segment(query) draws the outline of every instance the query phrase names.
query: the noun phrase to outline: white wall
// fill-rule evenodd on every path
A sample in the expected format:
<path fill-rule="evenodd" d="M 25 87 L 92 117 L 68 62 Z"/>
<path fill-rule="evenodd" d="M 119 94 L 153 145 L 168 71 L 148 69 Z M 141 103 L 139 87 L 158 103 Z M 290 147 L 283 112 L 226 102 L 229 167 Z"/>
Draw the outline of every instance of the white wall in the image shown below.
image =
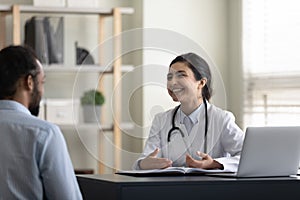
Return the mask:
<path fill-rule="evenodd" d="M 148 28 L 165 29 L 151 32 L 146 30 L 144 34 L 144 46 L 151 46 L 151 42 L 156 46 L 161 48 L 153 50 L 144 50 L 143 55 L 143 63 L 144 67 L 143 76 L 143 80 L 145 84 L 153 82 L 159 84 L 159 86 L 153 87 L 144 87 L 143 103 L 145 135 L 148 135 L 148 127 L 151 123 L 154 112 L 159 111 L 166 110 L 174 105 L 166 92 L 165 86 L 166 82 L 166 75 L 169 63 L 179 54 L 191 51 L 200 52 L 204 49 L 204 57 L 207 57 L 214 64 L 212 68 L 214 89 L 213 103 L 223 108 L 227 108 L 227 91 L 224 91 L 224 83 L 227 90 L 228 76 L 227 72 L 228 62 L 227 41 L 228 37 L 227 4 L 226 0 L 156 0 L 144 0 L 143 9 L 143 27 Z M 161 67 L 159 73 L 157 65 Z"/>
<path fill-rule="evenodd" d="M 235 115 L 237 124 L 244 129 L 243 124 L 243 101 L 244 95 L 243 97 L 244 89 L 243 73 L 242 60 L 242 4 L 241 0 L 229 0 L 229 4 L 228 11 L 230 13 L 229 18 L 230 23 L 229 24 L 228 36 L 229 46 L 229 59 L 228 70 L 229 74 L 228 79 L 229 83 L 228 86 L 228 107 Z"/>

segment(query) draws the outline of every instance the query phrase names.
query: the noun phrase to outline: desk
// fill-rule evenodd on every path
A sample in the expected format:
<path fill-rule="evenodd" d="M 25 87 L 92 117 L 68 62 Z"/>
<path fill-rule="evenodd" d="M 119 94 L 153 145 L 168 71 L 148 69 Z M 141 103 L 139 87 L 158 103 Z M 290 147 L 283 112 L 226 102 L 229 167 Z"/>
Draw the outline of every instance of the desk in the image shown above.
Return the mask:
<path fill-rule="evenodd" d="M 83 195 L 84 199 L 89 200 L 95 199 L 114 200 L 157 200 L 161 199 L 184 200 L 195 200 L 202 199 L 211 200 L 216 199 L 220 200 L 229 199 L 238 199 L 242 200 L 247 199 L 287 199 L 292 197 L 298 199 L 300 196 L 300 178 L 295 177 L 259 178 L 242 178 L 238 179 L 234 178 L 224 178 L 204 176 L 180 176 L 158 177 L 135 177 L 112 174 L 106 174 L 102 175 L 77 175 L 77 179 Z"/>

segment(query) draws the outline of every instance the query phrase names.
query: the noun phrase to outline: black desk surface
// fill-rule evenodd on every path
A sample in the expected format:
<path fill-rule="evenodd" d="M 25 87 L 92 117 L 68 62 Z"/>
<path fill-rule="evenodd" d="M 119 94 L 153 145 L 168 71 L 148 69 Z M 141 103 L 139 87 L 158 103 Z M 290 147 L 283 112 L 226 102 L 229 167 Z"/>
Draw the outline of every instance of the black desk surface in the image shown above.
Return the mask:
<path fill-rule="evenodd" d="M 77 179 L 83 194 L 84 199 L 141 199 L 145 200 L 162 199 L 185 199 L 189 198 L 198 199 L 206 198 L 210 200 L 213 199 L 283 199 L 289 199 L 292 197 L 296 199 L 300 199 L 300 177 L 285 177 L 263 178 L 227 178 L 204 176 L 175 176 L 153 177 L 137 177 L 112 174 L 107 174 L 105 175 L 77 175 Z"/>

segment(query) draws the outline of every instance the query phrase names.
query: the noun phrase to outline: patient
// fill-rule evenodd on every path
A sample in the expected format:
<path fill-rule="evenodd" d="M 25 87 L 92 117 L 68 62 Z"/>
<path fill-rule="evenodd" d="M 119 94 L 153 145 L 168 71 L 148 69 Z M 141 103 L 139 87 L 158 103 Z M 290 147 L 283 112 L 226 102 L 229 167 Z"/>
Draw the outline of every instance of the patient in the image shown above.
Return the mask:
<path fill-rule="evenodd" d="M 20 46 L 10 46 L 0 50 L 0 139 L 0 157 L 1 163 L 0 178 L 0 199 L 62 199 L 66 200 L 83 199 L 75 176 L 73 167 L 69 156 L 64 138 L 60 130 L 57 126 L 36 117 L 38 114 L 40 101 L 44 92 L 45 75 L 41 64 L 34 54 L 29 48 Z"/>

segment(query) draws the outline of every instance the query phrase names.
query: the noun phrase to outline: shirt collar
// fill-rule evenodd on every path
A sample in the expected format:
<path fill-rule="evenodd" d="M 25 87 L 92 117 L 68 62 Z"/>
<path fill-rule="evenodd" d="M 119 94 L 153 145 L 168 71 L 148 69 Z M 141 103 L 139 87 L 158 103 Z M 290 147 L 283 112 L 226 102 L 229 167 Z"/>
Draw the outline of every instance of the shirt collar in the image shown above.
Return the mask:
<path fill-rule="evenodd" d="M 194 125 L 195 124 L 198 122 L 198 118 L 201 108 L 203 104 L 204 103 L 200 104 L 196 110 L 195 110 L 189 115 L 188 116 Z M 186 116 L 182 111 L 180 108 L 180 123 L 183 124 L 184 117 Z"/>
<path fill-rule="evenodd" d="M 0 110 L 16 110 L 27 114 L 31 114 L 29 110 L 23 105 L 20 103 L 16 101 L 10 100 L 0 100 Z"/>

